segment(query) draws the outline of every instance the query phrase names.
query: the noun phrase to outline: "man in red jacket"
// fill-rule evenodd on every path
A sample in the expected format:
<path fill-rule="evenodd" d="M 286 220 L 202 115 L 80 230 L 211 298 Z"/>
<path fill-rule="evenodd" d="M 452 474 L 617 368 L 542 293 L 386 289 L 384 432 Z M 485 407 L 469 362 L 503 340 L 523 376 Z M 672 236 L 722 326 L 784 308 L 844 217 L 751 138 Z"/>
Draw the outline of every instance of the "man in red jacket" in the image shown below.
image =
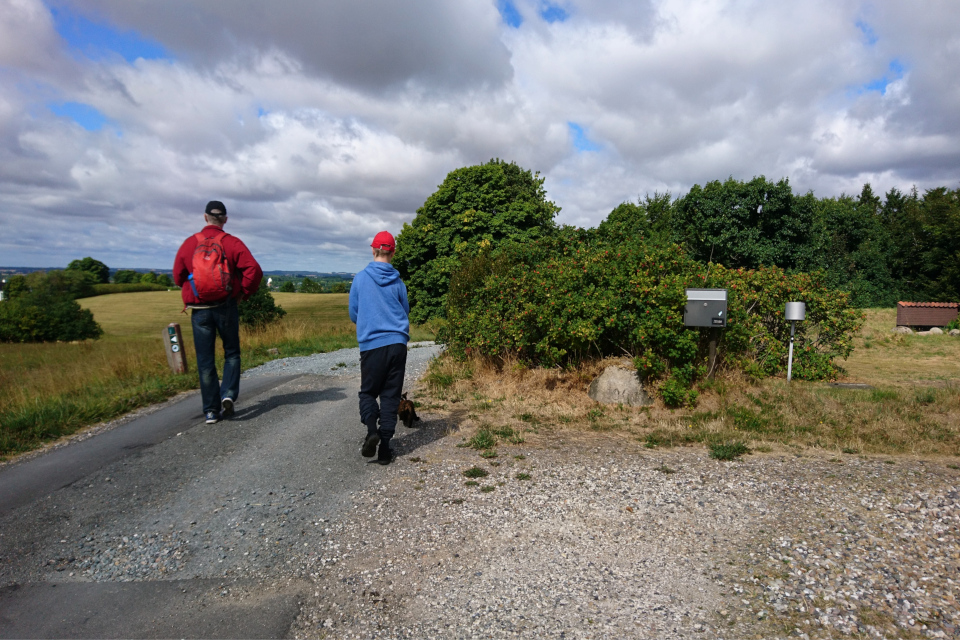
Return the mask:
<path fill-rule="evenodd" d="M 210 201 L 206 206 L 204 218 L 207 224 L 200 232 L 186 239 L 177 253 L 173 268 L 174 282 L 181 287 L 183 303 L 192 310 L 192 324 L 204 413 L 207 424 L 213 424 L 233 414 L 235 402 L 238 398 L 241 367 L 239 329 L 238 300 L 245 300 L 258 290 L 262 276 L 262 269 L 242 241 L 222 231 L 227 219 L 227 209 L 221 201 Z M 215 349 L 217 332 L 223 344 L 225 358 L 222 384 L 218 379 L 215 361 Z"/>

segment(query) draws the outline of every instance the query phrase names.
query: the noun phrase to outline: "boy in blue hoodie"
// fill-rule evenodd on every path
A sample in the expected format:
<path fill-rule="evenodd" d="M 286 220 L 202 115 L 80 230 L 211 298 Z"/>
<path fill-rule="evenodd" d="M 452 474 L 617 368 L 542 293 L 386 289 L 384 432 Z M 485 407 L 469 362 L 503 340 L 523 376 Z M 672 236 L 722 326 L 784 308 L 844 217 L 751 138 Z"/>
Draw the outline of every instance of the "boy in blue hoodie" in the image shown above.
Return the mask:
<path fill-rule="evenodd" d="M 359 407 L 361 420 L 368 430 L 361 448 L 361 455 L 365 457 L 377 456 L 378 464 L 388 465 L 394 457 L 389 443 L 395 432 L 404 378 L 409 332 L 409 307 L 406 288 L 392 262 L 396 246 L 393 236 L 385 230 L 376 235 L 371 245 L 374 260 L 354 278 L 349 295 L 349 312 L 351 320 L 356 324 L 361 360 L 361 388 L 359 394 Z"/>

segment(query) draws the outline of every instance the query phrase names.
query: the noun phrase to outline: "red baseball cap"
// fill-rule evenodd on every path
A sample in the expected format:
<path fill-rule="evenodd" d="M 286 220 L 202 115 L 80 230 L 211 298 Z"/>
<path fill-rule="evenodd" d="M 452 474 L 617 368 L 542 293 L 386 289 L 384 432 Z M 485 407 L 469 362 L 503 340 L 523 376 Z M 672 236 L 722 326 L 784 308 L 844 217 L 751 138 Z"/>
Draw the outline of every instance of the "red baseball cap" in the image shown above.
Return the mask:
<path fill-rule="evenodd" d="M 371 247 L 392 252 L 395 251 L 396 245 L 394 238 L 388 231 L 380 231 L 374 238 Z"/>

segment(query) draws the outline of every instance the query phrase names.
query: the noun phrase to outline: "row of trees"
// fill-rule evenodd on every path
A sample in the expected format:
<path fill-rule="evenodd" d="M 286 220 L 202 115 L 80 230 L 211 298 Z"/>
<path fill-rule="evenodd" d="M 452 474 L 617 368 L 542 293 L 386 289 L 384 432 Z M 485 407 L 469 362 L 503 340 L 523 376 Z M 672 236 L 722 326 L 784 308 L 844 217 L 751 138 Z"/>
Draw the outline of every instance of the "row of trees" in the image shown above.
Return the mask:
<path fill-rule="evenodd" d="M 774 183 L 761 176 L 749 181 L 728 180 L 696 185 L 682 197 L 656 193 L 615 208 L 593 232 L 601 236 L 624 233 L 656 245 L 679 245 L 688 257 L 703 264 L 714 263 L 730 268 L 778 267 L 789 273 L 822 271 L 824 285 L 849 293 L 854 307 L 894 306 L 898 300 L 931 301 L 960 301 L 960 189 L 939 188 L 905 193 L 893 188 L 881 199 L 867 183 L 858 196 L 818 198 L 813 193 L 795 194 L 786 178 Z M 395 264 L 410 289 L 411 321 L 422 322 L 446 315 L 446 296 L 451 276 L 466 261 L 508 242 L 535 245 L 563 230 L 553 221 L 560 208 L 547 199 L 540 176 L 500 159 L 452 171 L 399 234 Z"/>
<path fill-rule="evenodd" d="M 314 279 L 308 276 L 303 278 L 298 286 L 293 280 L 287 280 L 282 283 L 277 291 L 287 293 L 349 293 L 350 283 L 345 281 L 338 281 L 331 283 L 329 287 L 325 287 L 323 281 Z"/>

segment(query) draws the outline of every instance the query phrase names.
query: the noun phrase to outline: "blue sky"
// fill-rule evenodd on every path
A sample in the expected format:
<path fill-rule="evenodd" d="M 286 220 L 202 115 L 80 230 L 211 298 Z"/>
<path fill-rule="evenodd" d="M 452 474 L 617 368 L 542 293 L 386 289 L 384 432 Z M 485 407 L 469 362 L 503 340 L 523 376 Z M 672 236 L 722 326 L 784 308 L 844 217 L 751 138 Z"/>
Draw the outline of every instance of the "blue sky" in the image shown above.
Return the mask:
<path fill-rule="evenodd" d="M 231 212 L 230 230 L 245 240 L 267 269 L 354 271 L 366 264 L 368 239 L 383 228 L 398 233 L 450 170 L 499 157 L 541 173 L 548 196 L 562 208 L 557 222 L 594 227 L 618 204 L 655 192 L 681 195 L 694 185 L 717 179 L 788 178 L 796 191 L 825 196 L 859 192 L 867 181 L 876 191 L 960 185 L 960 95 L 953 89 L 960 74 L 954 25 L 960 23 L 960 3 L 930 3 L 923 10 L 896 0 L 844 3 L 821 0 L 793 3 L 576 0 L 409 0 L 328 0 L 312 3 L 92 0 L 16 0 L 0 12 L 0 249 L 5 264 L 58 267 L 87 254 L 115 267 L 166 268 L 184 236 L 197 226 L 206 200 L 225 200 Z"/>

